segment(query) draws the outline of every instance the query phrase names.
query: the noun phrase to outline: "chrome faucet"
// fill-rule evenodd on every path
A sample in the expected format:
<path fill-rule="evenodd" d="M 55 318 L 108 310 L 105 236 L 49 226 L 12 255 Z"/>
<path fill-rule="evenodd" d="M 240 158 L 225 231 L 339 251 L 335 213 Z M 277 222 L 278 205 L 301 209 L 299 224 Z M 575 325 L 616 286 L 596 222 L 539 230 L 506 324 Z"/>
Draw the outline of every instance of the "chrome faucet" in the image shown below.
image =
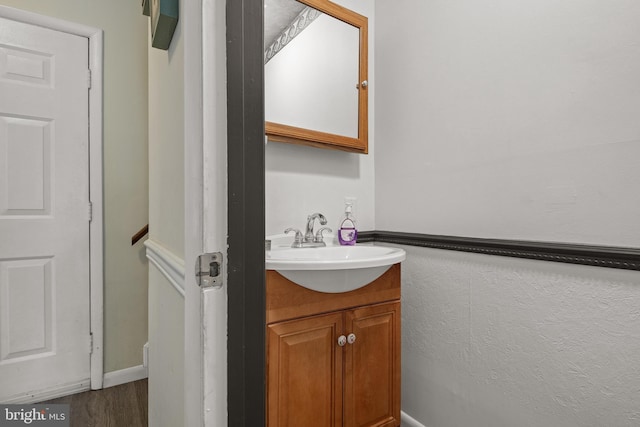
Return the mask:
<path fill-rule="evenodd" d="M 307 222 L 306 229 L 304 237 L 304 242 L 314 242 L 314 226 L 315 218 L 319 220 L 320 225 L 326 225 L 327 221 L 325 217 L 320 213 L 315 213 L 307 216 Z"/>
<path fill-rule="evenodd" d="M 322 247 L 327 246 L 323 240 L 323 231 L 333 231 L 328 227 L 321 227 L 314 236 L 314 227 L 315 219 L 319 220 L 320 225 L 325 225 L 327 222 L 326 218 L 321 213 L 315 213 L 308 216 L 306 228 L 304 236 L 302 234 L 298 229 L 292 228 L 285 229 L 285 235 L 291 232 L 295 232 L 295 236 L 294 241 L 290 247 L 295 248 Z"/>

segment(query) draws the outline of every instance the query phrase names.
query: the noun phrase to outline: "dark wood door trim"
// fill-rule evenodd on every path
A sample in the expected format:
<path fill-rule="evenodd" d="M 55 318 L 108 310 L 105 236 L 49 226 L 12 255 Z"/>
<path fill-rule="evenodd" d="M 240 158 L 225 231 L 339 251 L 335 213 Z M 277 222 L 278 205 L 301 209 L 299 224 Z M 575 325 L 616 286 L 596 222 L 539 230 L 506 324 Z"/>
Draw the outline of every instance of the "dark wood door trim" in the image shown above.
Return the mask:
<path fill-rule="evenodd" d="M 227 48 L 228 206 L 228 424 L 234 427 L 252 427 L 265 425 L 265 304 L 264 227 L 264 128 L 263 63 L 263 0 L 226 0 Z"/>

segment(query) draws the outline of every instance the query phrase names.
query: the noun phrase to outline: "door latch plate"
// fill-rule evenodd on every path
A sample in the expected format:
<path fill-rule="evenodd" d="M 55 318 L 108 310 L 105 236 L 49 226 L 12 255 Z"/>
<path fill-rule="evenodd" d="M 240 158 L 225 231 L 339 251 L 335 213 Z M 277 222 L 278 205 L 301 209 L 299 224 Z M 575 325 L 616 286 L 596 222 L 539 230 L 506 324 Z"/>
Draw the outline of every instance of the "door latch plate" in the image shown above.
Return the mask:
<path fill-rule="evenodd" d="M 223 285 L 222 277 L 222 261 L 223 257 L 221 252 L 217 252 L 213 253 L 208 253 L 199 255 L 196 261 L 195 271 L 196 275 L 196 280 L 200 287 L 205 288 L 213 287 L 218 288 Z"/>

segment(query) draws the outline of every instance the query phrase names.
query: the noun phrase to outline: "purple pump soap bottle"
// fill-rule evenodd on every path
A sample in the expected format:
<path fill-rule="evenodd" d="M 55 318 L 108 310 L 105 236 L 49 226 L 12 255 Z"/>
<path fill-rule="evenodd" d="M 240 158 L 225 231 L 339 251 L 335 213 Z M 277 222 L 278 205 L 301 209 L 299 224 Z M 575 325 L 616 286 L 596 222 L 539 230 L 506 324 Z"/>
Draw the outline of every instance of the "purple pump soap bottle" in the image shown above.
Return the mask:
<path fill-rule="evenodd" d="M 338 233 L 338 238 L 340 245 L 355 245 L 357 240 L 357 232 L 355 219 L 352 215 L 352 205 L 348 202 L 345 207 L 345 217 L 340 226 Z"/>

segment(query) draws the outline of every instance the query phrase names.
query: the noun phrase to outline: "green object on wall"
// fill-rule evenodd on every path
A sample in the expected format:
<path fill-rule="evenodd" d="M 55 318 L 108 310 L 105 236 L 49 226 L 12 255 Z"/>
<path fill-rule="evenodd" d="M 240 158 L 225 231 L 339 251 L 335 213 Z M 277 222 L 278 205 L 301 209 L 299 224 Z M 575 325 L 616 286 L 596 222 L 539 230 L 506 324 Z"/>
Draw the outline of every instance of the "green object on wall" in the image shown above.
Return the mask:
<path fill-rule="evenodd" d="M 152 46 L 153 47 L 165 50 L 169 48 L 178 21 L 179 13 L 179 0 L 148 0 L 150 3 Z"/>
<path fill-rule="evenodd" d="M 148 16 L 150 16 L 150 0 L 142 0 L 142 3 L 143 15 Z"/>

